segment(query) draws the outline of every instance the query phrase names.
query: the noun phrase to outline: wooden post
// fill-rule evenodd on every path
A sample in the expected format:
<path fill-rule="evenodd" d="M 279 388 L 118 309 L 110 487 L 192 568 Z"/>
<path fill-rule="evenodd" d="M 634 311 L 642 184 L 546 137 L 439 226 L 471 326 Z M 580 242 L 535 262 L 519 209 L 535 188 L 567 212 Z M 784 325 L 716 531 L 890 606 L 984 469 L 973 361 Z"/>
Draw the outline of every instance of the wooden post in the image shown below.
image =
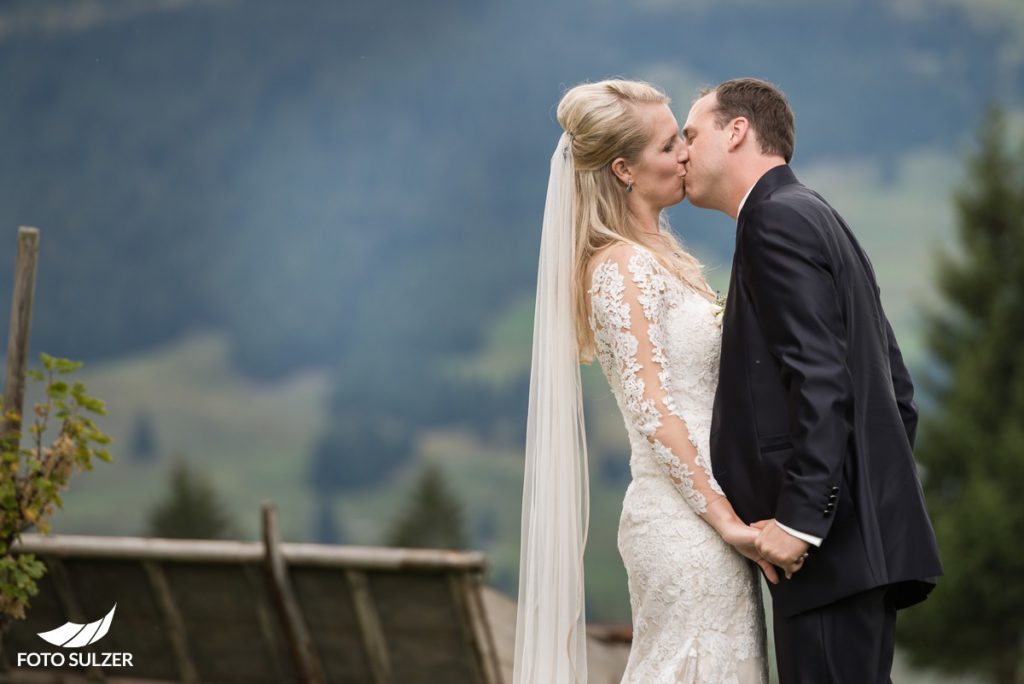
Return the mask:
<path fill-rule="evenodd" d="M 274 505 L 266 502 L 262 507 L 262 522 L 266 564 L 270 578 L 270 587 L 275 597 L 290 648 L 300 680 L 311 684 L 326 684 L 326 676 L 288 578 L 287 569 L 281 550 Z"/>
<path fill-rule="evenodd" d="M 259 629 L 265 645 L 265 651 L 273 666 L 275 681 L 288 681 L 290 674 L 282 656 L 275 634 L 273 608 L 266 602 L 267 592 L 264 588 L 268 586 L 259 573 L 260 569 L 258 565 L 250 563 L 242 563 L 240 566 L 248 584 L 253 598 Z"/>
<path fill-rule="evenodd" d="M 485 684 L 502 684 L 502 675 L 492 632 L 483 606 L 479 578 L 475 573 L 471 575 L 465 571 L 449 574 L 449 581 L 453 599 L 458 610 L 467 652 L 474 658 L 474 666 L 477 670 L 477 678 Z"/>
<path fill-rule="evenodd" d="M 44 560 L 47 567 L 47 573 L 54 587 L 55 591 L 68 619 L 84 624 L 90 622 L 81 606 L 73 587 L 69 573 L 61 559 L 57 555 Z M 105 683 L 107 679 L 100 668 L 95 666 L 90 666 L 87 670 L 90 680 Z"/>
<path fill-rule="evenodd" d="M 178 609 L 162 566 L 159 562 L 151 560 L 142 561 L 142 565 L 154 595 L 178 670 L 180 681 L 184 684 L 198 684 L 201 680 L 196 666 L 189 651 L 187 633 L 183 617 Z"/>
<path fill-rule="evenodd" d="M 367 656 L 370 664 L 374 684 L 392 684 L 393 680 L 387 643 L 371 593 L 365 572 L 350 569 L 345 572 L 351 593 L 356 615 Z"/>
<path fill-rule="evenodd" d="M 18 246 L 7 352 L 4 392 L 4 411 L 15 411 L 21 416 L 23 409 L 26 364 L 29 344 L 33 298 L 34 294 L 39 241 L 39 229 L 28 227 L 20 227 L 18 235 Z M 6 421 L 4 434 L 8 435 L 21 429 L 21 419 Z"/>

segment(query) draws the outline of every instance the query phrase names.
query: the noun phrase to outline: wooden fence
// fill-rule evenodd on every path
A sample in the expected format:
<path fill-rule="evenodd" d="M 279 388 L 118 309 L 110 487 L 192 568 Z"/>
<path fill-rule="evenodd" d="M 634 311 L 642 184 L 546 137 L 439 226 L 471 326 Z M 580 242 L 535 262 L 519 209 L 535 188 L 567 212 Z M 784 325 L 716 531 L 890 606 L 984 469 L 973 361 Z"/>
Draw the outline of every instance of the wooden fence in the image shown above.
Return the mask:
<path fill-rule="evenodd" d="M 72 682 L 76 681 L 141 682 L 392 682 L 409 683 L 460 682 L 490 684 L 503 681 L 482 600 L 480 578 L 486 562 L 482 553 L 285 543 L 276 541 L 272 515 L 265 514 L 264 542 L 181 540 L 114 537 L 24 535 L 18 552 L 33 553 L 45 562 L 48 570 L 25 620 L 17 621 L 7 636 L 0 682 Z M 52 646 L 37 635 L 70 622 L 84 625 L 100 620 L 117 604 L 108 633 L 95 643 L 79 649 Z M 80 663 L 102 663 L 102 659 L 83 660 L 82 653 L 131 653 L 131 667 L 69 666 L 72 651 Z M 66 657 L 63 667 L 30 666 L 26 655 L 18 668 L 18 654 L 56 652 Z"/>

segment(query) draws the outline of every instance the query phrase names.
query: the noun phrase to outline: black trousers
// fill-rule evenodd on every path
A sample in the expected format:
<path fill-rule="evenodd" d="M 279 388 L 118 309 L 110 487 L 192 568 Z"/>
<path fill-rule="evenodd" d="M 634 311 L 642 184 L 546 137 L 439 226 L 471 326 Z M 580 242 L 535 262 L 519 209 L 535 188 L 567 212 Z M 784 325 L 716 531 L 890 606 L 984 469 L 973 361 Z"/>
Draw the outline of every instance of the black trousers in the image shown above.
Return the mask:
<path fill-rule="evenodd" d="M 888 596 L 887 587 L 882 586 L 847 598 L 832 604 L 788 618 L 775 614 L 774 627 L 776 654 L 780 684 L 890 684 L 895 640 L 896 610 Z"/>

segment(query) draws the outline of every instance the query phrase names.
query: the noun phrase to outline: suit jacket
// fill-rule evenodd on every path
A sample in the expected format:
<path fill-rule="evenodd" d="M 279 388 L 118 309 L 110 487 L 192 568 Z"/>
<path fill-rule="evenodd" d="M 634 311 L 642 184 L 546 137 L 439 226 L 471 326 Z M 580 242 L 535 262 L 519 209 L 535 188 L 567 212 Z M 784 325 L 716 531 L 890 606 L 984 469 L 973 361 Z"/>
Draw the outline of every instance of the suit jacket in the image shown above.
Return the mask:
<path fill-rule="evenodd" d="M 825 539 L 793 577 L 771 587 L 776 612 L 790 616 L 878 586 L 891 585 L 898 608 L 923 600 L 942 573 L 935 536 L 927 513 L 912 454 L 917 421 L 912 382 L 884 311 L 872 266 L 844 220 L 821 196 L 800 184 L 787 164 L 770 169 L 753 187 L 738 218 L 736 247 L 724 319 L 720 373 L 711 432 L 713 473 L 742 519 L 749 523 L 771 517 L 792 528 Z"/>

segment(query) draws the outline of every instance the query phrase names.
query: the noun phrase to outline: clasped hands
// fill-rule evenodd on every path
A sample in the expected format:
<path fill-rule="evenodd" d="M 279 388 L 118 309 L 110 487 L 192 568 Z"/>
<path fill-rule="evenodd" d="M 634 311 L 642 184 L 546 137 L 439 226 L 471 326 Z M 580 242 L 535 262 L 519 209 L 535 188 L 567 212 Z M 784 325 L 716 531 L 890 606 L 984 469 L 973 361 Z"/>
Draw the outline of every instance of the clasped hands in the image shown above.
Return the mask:
<path fill-rule="evenodd" d="M 757 563 L 764 573 L 768 581 L 774 584 L 778 583 L 778 574 L 775 567 L 781 568 L 788 580 L 802 568 L 807 555 L 809 544 L 791 535 L 779 527 L 773 519 L 756 522 L 736 532 L 732 539 L 728 540 L 741 554 Z"/>
<path fill-rule="evenodd" d="M 804 562 L 808 556 L 809 543 L 790 534 L 778 526 L 774 518 L 753 523 L 751 526 L 761 531 L 755 542 L 755 548 L 761 557 L 784 571 L 786 579 L 791 579 L 792 575 L 802 569 Z"/>

